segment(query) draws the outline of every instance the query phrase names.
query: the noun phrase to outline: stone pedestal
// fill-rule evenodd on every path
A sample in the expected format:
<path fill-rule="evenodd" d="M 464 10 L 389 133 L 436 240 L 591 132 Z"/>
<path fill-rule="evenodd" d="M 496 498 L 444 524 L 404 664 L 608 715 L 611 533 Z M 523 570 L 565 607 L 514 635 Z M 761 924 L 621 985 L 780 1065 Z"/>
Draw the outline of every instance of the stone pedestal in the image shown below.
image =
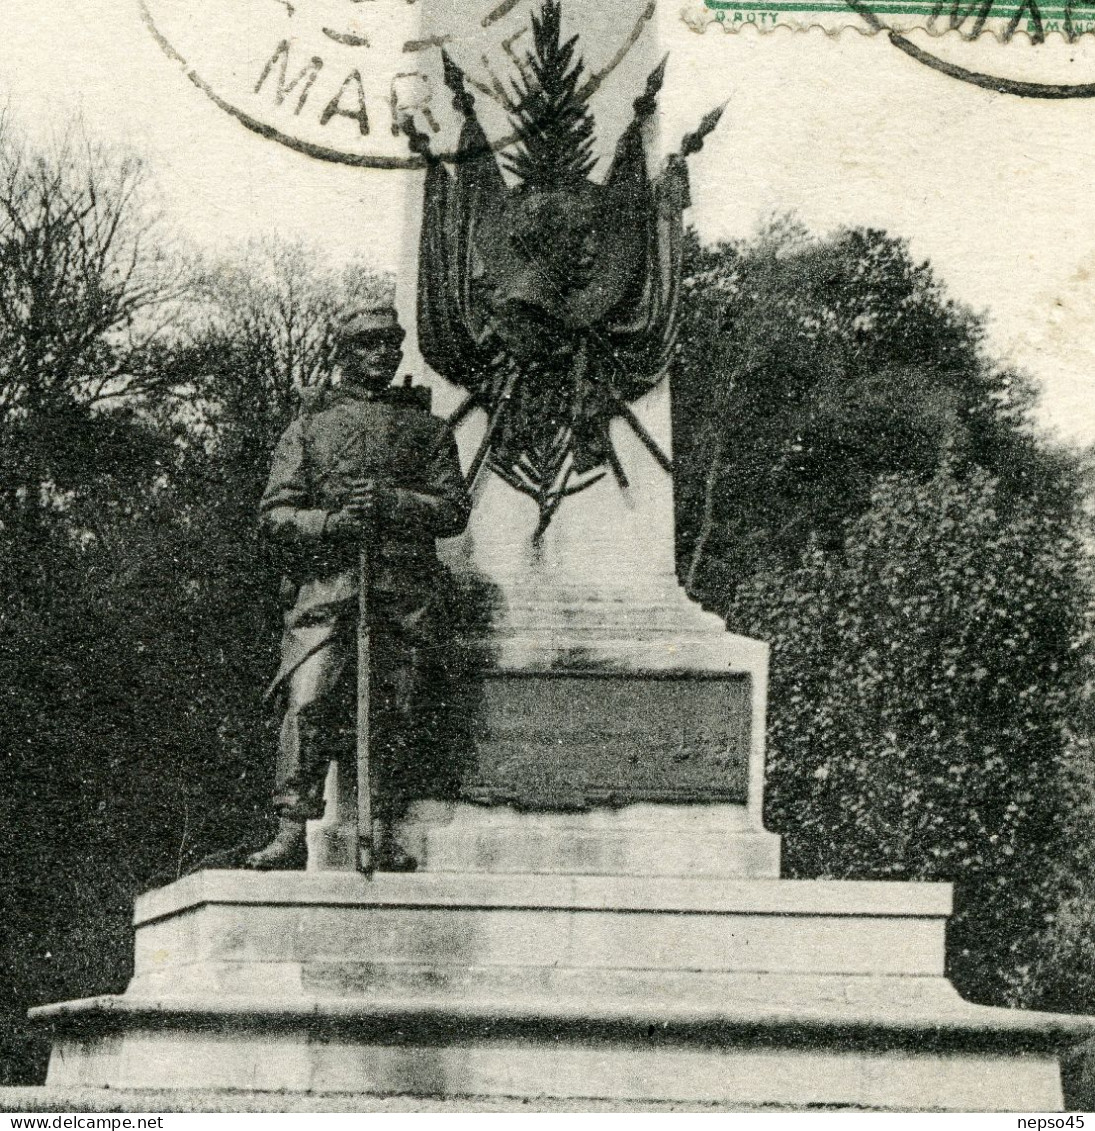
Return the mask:
<path fill-rule="evenodd" d="M 126 994 L 36 1009 L 55 1037 L 46 1092 L 109 1088 L 114 1103 L 127 1089 L 266 1093 L 265 1106 L 277 1106 L 273 1093 L 415 1096 L 439 1099 L 525 1097 L 534 1107 L 571 1099 L 635 1105 L 668 1101 L 731 1107 L 827 1105 L 920 1110 L 1053 1110 L 1061 1105 L 1058 1052 L 1093 1032 L 1092 1020 L 979 1008 L 963 1002 L 943 976 L 944 933 L 951 892 L 943 885 L 437 871 L 408 876 L 202 873 L 150 894 L 138 901 L 136 971 Z M 440 859 L 467 865 L 451 842 Z"/>
<path fill-rule="evenodd" d="M 521 812 L 507 806 L 483 808 L 463 804 L 426 823 L 418 849 L 432 872 L 543 875 L 779 879 L 779 837 L 755 829 L 749 823 L 742 808 L 717 805 L 672 805 L 660 804 L 570 813 Z"/>

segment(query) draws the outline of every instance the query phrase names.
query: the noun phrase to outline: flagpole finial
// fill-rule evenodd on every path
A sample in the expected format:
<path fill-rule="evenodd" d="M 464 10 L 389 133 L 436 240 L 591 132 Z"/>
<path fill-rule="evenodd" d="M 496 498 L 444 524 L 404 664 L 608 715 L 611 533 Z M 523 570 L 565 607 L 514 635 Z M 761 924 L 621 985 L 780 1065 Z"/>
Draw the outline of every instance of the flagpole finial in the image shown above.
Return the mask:
<path fill-rule="evenodd" d="M 634 100 L 633 107 L 636 116 L 641 119 L 649 118 L 655 112 L 657 97 L 662 88 L 668 60 L 668 52 L 648 76 L 644 93 Z"/>
<path fill-rule="evenodd" d="M 409 147 L 413 153 L 423 158 L 428 162 L 436 160 L 431 148 L 429 135 L 418 129 L 412 114 L 404 112 L 399 119 L 399 129 L 407 137 Z"/>
<path fill-rule="evenodd" d="M 448 52 L 442 49 L 442 59 L 444 78 L 446 84 L 453 93 L 453 107 L 465 117 L 471 116 L 474 105 L 474 97 L 466 90 L 465 75 L 462 69 L 451 57 Z"/>
<path fill-rule="evenodd" d="M 715 108 L 702 118 L 700 123 L 696 130 L 686 135 L 682 140 L 680 151 L 682 157 L 687 157 L 701 150 L 705 139 L 715 128 L 725 111 L 728 101 Z"/>

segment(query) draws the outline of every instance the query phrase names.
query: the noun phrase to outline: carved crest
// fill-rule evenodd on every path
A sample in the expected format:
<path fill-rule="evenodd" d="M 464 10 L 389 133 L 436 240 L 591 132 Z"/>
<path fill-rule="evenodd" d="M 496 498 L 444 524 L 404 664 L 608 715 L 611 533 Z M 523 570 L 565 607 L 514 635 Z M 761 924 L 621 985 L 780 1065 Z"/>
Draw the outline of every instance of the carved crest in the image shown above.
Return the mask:
<path fill-rule="evenodd" d="M 633 414 L 630 403 L 656 386 L 666 371 L 673 343 L 681 258 L 682 214 L 689 202 L 685 157 L 699 149 L 721 114 L 721 107 L 708 115 L 656 177 L 649 176 L 643 126 L 654 112 L 665 69 L 664 60 L 649 77 L 603 184 L 591 180 L 595 127 L 576 36 L 564 40 L 559 0 L 547 0 L 532 21 L 534 44 L 517 79 L 510 114 L 517 142 L 500 163 L 479 123 L 460 68 L 446 55 L 445 78 L 464 123 L 452 171 L 430 153 L 428 140 L 408 118 L 403 125 L 414 149 L 428 158 L 418 295 L 418 339 L 427 364 L 469 393 L 452 423 L 481 408 L 488 415 L 488 428 L 468 475 L 473 481 L 484 467 L 538 503 L 540 537 L 563 501 L 612 472 L 622 488 L 628 483 L 609 434 L 612 420 L 624 417 L 667 472 L 671 463 Z"/>

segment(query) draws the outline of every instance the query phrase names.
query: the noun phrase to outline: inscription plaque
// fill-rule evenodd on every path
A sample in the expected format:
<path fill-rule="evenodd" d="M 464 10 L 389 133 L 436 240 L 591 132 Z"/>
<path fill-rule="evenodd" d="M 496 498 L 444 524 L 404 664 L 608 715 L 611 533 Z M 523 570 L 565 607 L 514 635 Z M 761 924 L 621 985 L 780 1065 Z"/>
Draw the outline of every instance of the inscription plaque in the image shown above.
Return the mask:
<path fill-rule="evenodd" d="M 473 772 L 462 790 L 468 800 L 489 804 L 509 804 L 528 809 L 580 809 L 596 806 L 620 806 L 637 802 L 745 802 L 747 798 L 751 708 L 749 677 L 740 673 L 651 672 L 637 673 L 572 672 L 506 672 L 485 676 L 475 730 L 476 756 Z"/>

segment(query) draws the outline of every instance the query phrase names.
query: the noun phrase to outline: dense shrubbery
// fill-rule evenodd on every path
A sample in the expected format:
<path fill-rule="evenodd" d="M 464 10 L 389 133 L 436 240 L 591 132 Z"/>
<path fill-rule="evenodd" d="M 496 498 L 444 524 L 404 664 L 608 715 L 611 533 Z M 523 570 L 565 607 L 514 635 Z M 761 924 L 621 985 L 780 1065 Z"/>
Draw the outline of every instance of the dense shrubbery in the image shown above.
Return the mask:
<path fill-rule="evenodd" d="M 681 471 L 678 487 L 682 574 L 694 595 L 726 616 L 731 627 L 772 642 L 766 819 L 784 838 L 786 871 L 792 876 L 952 880 L 957 884 L 957 911 L 950 934 L 949 967 L 962 992 L 985 1002 L 1095 1009 L 1084 931 L 1094 918 L 1095 878 L 1083 830 L 1095 816 L 1090 769 L 1090 552 L 1085 540 L 1079 460 L 1040 441 L 1031 426 L 1032 393 L 1021 376 L 996 367 L 984 351 L 980 321 L 950 301 L 927 265 L 913 263 L 903 242 L 879 232 L 850 231 L 821 242 L 782 222 L 749 243 L 693 249 L 675 404 Z"/>
<path fill-rule="evenodd" d="M 0 816 L 5 828 L 5 865 L 0 882 L 5 928 L 2 959 L 10 998 L 0 1004 L 14 1028 L 1 1027 L 6 1081 L 25 1078 L 44 1051 L 40 1040 L 28 1043 L 21 1016 L 28 1005 L 124 988 L 130 970 L 132 899 L 140 891 L 175 878 L 200 854 L 238 839 L 261 805 L 269 772 L 256 696 L 258 673 L 270 670 L 277 627 L 268 586 L 257 576 L 245 534 L 218 521 L 218 496 L 202 494 L 200 510 L 147 474 L 126 482 L 101 484 L 93 501 L 96 537 L 87 538 L 71 509 L 43 519 L 37 541 L 0 536 L 5 607 L 0 653 Z"/>
<path fill-rule="evenodd" d="M 1081 796 L 1074 790 L 1070 728 L 1085 689 L 1087 561 L 1068 523 L 1049 521 L 1031 505 L 1003 506 L 999 485 L 979 471 L 960 479 L 947 463 L 923 483 L 907 476 L 881 479 L 864 514 L 849 525 L 841 553 L 810 549 L 798 566 L 757 575 L 739 589 L 729 614 L 736 625 L 772 642 L 773 654 L 766 816 L 770 827 L 785 833 L 785 866 L 789 875 L 868 879 L 942 879 L 959 881 L 958 913 L 952 923 L 949 958 L 955 983 L 968 995 L 984 1001 L 1029 1001 L 1038 990 L 1032 975 L 1060 897 L 1060 871 L 1074 853 L 1068 836 L 1072 809 Z"/>

